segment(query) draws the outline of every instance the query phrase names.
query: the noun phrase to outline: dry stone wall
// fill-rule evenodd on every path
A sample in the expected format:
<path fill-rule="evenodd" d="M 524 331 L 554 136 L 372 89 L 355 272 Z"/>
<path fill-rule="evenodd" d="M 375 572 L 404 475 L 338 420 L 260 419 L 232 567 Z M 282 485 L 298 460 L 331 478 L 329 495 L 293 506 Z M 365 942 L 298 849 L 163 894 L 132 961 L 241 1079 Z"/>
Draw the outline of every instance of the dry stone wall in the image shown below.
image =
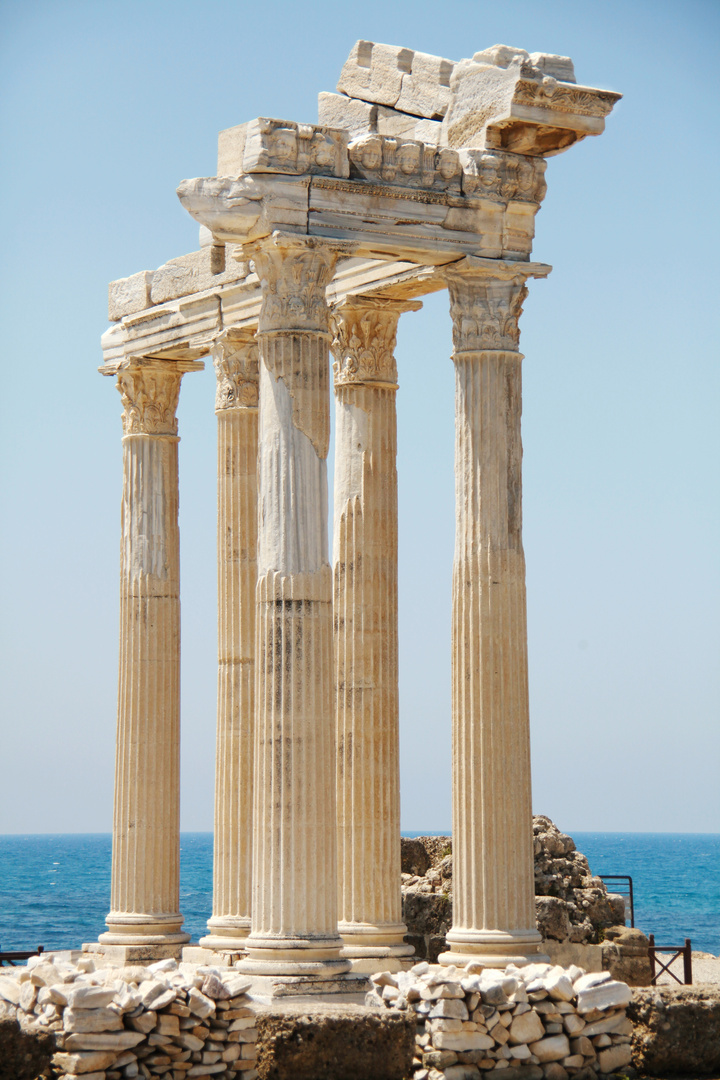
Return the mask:
<path fill-rule="evenodd" d="M 511 964 L 503 970 L 484 969 L 472 962 L 462 969 L 419 963 L 406 972 L 382 973 L 372 977 L 373 987 L 366 999 L 367 1004 L 414 1012 L 417 1025 L 412 1080 L 476 1080 L 490 1072 L 500 1072 L 505 1080 L 588 1080 L 617 1073 L 631 1063 L 632 1026 L 625 1013 L 633 993 L 626 984 L 613 980 L 608 971 L 588 974 L 578 967 L 563 968 L 540 963 L 519 968 Z"/>
<path fill-rule="evenodd" d="M 42 1076 L 71 1080 L 130 1080 L 163 1076 L 175 1080 L 205 1078 L 257 1080 L 257 1017 L 261 1009 L 248 995 L 250 980 L 234 971 L 164 960 L 150 966 L 98 969 L 89 955 L 71 962 L 53 953 L 32 959 L 27 966 L 0 978 L 0 1021 L 18 1021 L 23 1036 L 52 1037 L 55 1049 Z"/>

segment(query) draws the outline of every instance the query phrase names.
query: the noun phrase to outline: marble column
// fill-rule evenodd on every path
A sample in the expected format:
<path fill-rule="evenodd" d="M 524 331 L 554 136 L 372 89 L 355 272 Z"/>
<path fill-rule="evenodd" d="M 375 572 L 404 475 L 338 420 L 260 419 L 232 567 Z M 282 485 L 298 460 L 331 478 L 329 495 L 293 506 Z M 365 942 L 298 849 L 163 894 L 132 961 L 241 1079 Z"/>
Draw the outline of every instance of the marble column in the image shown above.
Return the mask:
<path fill-rule="evenodd" d="M 106 919 L 108 930 L 98 939 L 104 947 L 125 946 L 124 959 L 177 954 L 189 936 L 181 931 L 183 918 L 179 911 L 180 635 L 177 405 L 183 373 L 202 368 L 202 363 L 135 358 L 118 366 L 117 381 L 124 408 L 119 687 L 111 893 L 111 910 Z"/>
<path fill-rule="evenodd" d="M 439 962 L 458 966 L 472 959 L 491 967 L 538 958 L 541 937 L 536 928 L 534 890 L 527 659 L 525 568 L 522 540 L 521 469 L 521 360 L 518 321 L 527 291 L 526 277 L 546 275 L 550 268 L 537 264 L 515 264 L 472 259 L 448 274 L 456 376 L 456 534 L 453 583 L 452 649 L 453 807 L 453 925 L 447 937 L 449 948 Z"/>
<path fill-rule="evenodd" d="M 214 344 L 213 357 L 217 377 L 216 410 L 218 425 L 218 678 L 213 883 L 213 913 L 208 923 L 208 934 L 198 943 L 206 948 L 234 953 L 244 952 L 244 941 L 250 930 L 251 888 L 255 646 L 255 613 L 257 521 L 258 369 L 258 352 L 254 329 L 232 328 L 223 332 Z"/>
<path fill-rule="evenodd" d="M 328 555 L 327 518 L 327 458 L 329 439 L 329 333 L 325 289 L 332 276 L 336 257 L 321 241 L 276 236 L 253 247 L 252 256 L 261 285 L 262 303 L 257 336 L 260 356 L 260 407 L 258 473 L 258 558 L 256 666 L 255 793 L 253 815 L 253 878 L 252 925 L 241 970 L 259 974 L 327 979 L 349 970 L 350 962 L 341 958 L 342 943 L 337 928 L 337 888 L 334 714 L 332 698 L 332 578 Z"/>
<path fill-rule="evenodd" d="M 414 949 L 403 941 L 408 928 L 402 923 L 400 884 L 400 805 L 398 683 L 396 400 L 397 374 L 394 352 L 398 319 L 402 312 L 420 309 L 421 303 L 375 298 L 350 298 L 333 310 L 336 409 L 333 566 L 340 932 L 344 943 L 344 955 L 351 959 L 355 971 L 400 970 Z"/>

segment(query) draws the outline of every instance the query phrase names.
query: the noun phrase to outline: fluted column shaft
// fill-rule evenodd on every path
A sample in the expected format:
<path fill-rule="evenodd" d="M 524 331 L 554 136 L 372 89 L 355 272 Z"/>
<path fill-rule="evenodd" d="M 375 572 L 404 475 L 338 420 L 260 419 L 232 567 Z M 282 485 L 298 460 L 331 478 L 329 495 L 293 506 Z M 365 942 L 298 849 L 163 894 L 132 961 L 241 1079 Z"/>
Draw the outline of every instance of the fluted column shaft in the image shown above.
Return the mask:
<path fill-rule="evenodd" d="M 180 627 L 177 428 L 176 411 L 182 374 L 202 364 L 138 359 L 121 364 L 117 383 L 124 405 L 119 684 L 111 895 L 111 910 L 106 919 L 108 931 L 99 938 L 104 945 L 180 945 L 190 939 L 181 930 L 183 919 L 179 911 Z"/>
<path fill-rule="evenodd" d="M 209 933 L 199 944 L 215 950 L 241 952 L 250 929 L 251 889 L 255 647 L 255 595 L 257 579 L 257 455 L 258 433 L 258 353 L 254 330 L 235 328 L 222 332 L 212 352 L 217 376 L 216 411 L 218 426 L 218 676 L 213 883 L 213 914 L 207 925 Z"/>
<path fill-rule="evenodd" d="M 335 745 L 332 700 L 332 587 L 327 545 L 327 458 L 329 438 L 328 314 L 324 291 L 332 276 L 335 257 L 324 245 L 311 241 L 273 238 L 257 246 L 252 254 L 263 292 L 257 339 L 260 356 L 260 411 L 258 473 L 258 583 L 257 588 L 255 785 L 253 820 L 253 881 L 252 926 L 241 968 L 260 974 L 325 976 L 347 970 L 350 964 L 340 958 L 341 941 L 337 929 L 337 883 L 334 774 Z"/>
<path fill-rule="evenodd" d="M 525 572 L 522 538 L 521 471 L 521 355 L 518 350 L 518 320 L 526 293 L 525 278 L 549 268 L 490 263 L 448 275 L 456 373 L 456 536 L 453 582 L 452 649 L 453 801 L 453 924 L 441 962 L 459 964 L 471 959 L 494 965 L 536 957 L 541 939 L 536 929 L 533 866 Z"/>
<path fill-rule="evenodd" d="M 400 889 L 400 807 L 398 678 L 396 399 L 397 373 L 394 355 L 398 318 L 403 311 L 419 309 L 421 303 L 351 297 L 333 311 L 336 409 L 333 565 L 340 934 L 355 970 L 400 969 L 402 957 L 412 955 L 412 946 L 404 944 Z"/>

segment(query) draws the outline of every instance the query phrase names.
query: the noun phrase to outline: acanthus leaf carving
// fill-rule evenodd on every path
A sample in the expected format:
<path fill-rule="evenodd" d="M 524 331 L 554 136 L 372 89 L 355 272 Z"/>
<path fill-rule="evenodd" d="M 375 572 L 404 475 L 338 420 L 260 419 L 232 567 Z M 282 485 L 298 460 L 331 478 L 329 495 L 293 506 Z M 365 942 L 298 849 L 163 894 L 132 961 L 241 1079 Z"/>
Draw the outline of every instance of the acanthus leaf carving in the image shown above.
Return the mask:
<path fill-rule="evenodd" d="M 416 301 L 398 301 L 381 298 L 356 298 L 347 300 L 335 308 L 331 315 L 333 366 L 336 386 L 347 384 L 378 384 L 393 387 L 397 386 L 397 370 L 394 353 L 399 316 L 406 311 L 417 310 L 423 305 Z"/>
<path fill-rule="evenodd" d="M 257 408 L 259 391 L 259 369 L 258 348 L 254 330 L 247 328 L 229 328 L 217 336 L 212 350 L 213 362 L 217 379 L 215 405 L 216 411 L 238 408 Z"/>
<path fill-rule="evenodd" d="M 493 279 L 484 274 L 478 276 L 471 273 L 448 275 L 448 283 L 453 330 L 453 342 L 455 354 L 488 350 L 518 351 L 519 342 L 519 320 L 528 290 L 523 276 L 503 279 Z"/>
<path fill-rule="evenodd" d="M 328 312 L 325 291 L 332 278 L 337 256 L 331 248 L 312 239 L 273 238 L 248 248 L 261 284 L 262 300 L 258 328 L 259 334 L 276 331 L 310 331 L 328 333 Z"/>
<path fill-rule="evenodd" d="M 179 397 L 181 381 L 184 371 L 171 361 L 138 358 L 124 362 L 117 371 L 117 387 L 121 395 L 123 406 L 122 422 L 124 435 L 143 434 L 177 436 L 177 422 L 176 413 Z"/>

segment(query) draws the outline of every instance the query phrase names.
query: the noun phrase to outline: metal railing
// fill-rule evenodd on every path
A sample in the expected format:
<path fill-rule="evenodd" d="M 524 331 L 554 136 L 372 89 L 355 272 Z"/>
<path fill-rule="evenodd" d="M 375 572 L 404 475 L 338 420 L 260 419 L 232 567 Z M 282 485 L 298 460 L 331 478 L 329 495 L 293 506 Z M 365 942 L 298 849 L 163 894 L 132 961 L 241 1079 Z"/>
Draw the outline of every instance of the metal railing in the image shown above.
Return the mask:
<path fill-rule="evenodd" d="M 613 881 L 614 882 L 622 883 L 619 889 L 614 890 L 620 895 L 629 899 L 630 927 L 635 928 L 634 913 L 634 904 L 633 881 L 632 877 L 628 875 L 618 875 L 602 874 L 598 877 L 605 882 Z M 624 883 L 625 892 L 620 891 Z"/>
<path fill-rule="evenodd" d="M 30 951 L 20 951 L 0 952 L 0 967 L 7 963 L 10 966 L 14 966 L 34 956 L 42 954 L 44 950 L 44 946 L 38 946 L 36 950 Z"/>
<path fill-rule="evenodd" d="M 691 939 L 685 939 L 684 947 L 672 946 L 656 946 L 654 934 L 649 934 L 649 956 L 651 968 L 651 985 L 657 985 L 657 980 L 664 972 L 681 985 L 692 985 L 692 966 Z M 683 960 L 683 981 L 669 969 L 672 963 L 682 955 Z M 670 958 L 665 964 L 657 957 L 657 953 L 671 954 Z"/>

